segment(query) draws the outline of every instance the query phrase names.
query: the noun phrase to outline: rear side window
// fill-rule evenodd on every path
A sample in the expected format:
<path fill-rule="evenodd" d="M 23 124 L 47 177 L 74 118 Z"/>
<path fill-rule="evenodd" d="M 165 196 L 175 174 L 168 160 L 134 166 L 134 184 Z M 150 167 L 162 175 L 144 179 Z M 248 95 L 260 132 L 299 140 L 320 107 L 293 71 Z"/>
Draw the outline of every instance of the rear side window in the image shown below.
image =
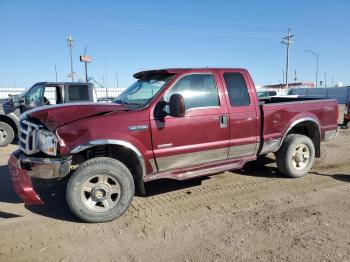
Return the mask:
<path fill-rule="evenodd" d="M 70 87 L 69 85 L 68 91 L 69 101 L 89 101 L 89 89 L 87 85 L 71 85 Z"/>
<path fill-rule="evenodd" d="M 57 102 L 56 91 L 56 87 L 48 86 L 50 87 L 45 87 L 44 96 L 44 104 L 48 105 L 49 104 L 56 104 Z"/>
<path fill-rule="evenodd" d="M 185 109 L 188 110 L 192 108 L 198 108 L 215 107 L 219 106 L 219 99 L 217 87 L 216 87 L 213 75 L 209 74 L 190 74 L 192 75 L 187 75 L 180 79 L 169 91 L 165 96 L 165 101 L 169 101 L 171 94 L 180 94 L 184 97 L 185 105 Z"/>
<path fill-rule="evenodd" d="M 246 83 L 241 73 L 224 73 L 224 78 L 228 92 L 231 106 L 235 107 L 246 106 L 250 105 L 250 100 L 248 91 Z"/>

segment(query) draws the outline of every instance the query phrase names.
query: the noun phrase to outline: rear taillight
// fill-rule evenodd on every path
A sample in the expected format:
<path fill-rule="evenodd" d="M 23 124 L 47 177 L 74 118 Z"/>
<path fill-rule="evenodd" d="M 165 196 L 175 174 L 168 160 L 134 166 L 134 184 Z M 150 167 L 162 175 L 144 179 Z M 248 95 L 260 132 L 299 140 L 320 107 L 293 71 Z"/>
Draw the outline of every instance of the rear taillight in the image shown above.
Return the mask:
<path fill-rule="evenodd" d="M 336 107 L 336 111 L 337 121 L 338 119 L 337 124 L 339 122 L 339 118 L 338 120 L 339 116 L 339 106 L 337 103 Z"/>

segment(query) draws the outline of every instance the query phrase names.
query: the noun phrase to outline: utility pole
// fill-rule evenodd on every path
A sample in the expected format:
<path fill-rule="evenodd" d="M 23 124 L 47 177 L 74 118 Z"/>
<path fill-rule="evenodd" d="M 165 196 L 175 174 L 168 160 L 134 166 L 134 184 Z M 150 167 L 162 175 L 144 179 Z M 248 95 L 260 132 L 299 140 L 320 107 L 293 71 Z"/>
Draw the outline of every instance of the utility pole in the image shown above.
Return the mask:
<path fill-rule="evenodd" d="M 290 46 L 293 42 L 292 39 L 294 36 L 295 35 L 291 35 L 291 29 L 289 26 L 288 35 L 289 36 L 284 37 L 281 43 L 286 45 L 287 47 L 286 67 L 286 78 L 285 80 L 286 88 L 290 87 L 288 85 L 288 81 L 289 63 L 290 50 Z"/>
<path fill-rule="evenodd" d="M 104 63 L 105 61 L 105 86 L 107 89 L 108 84 L 107 69 L 107 59 L 105 59 Z"/>
<path fill-rule="evenodd" d="M 73 83 L 74 81 L 74 75 L 73 64 L 72 53 L 72 49 L 74 41 L 74 39 L 70 34 L 67 38 L 67 44 L 70 50 L 70 55 L 71 71 L 71 77 Z"/>
<path fill-rule="evenodd" d="M 80 61 L 83 62 L 84 62 L 85 66 L 84 64 L 85 68 L 85 82 L 87 83 L 89 81 L 87 67 L 87 63 L 91 63 L 92 62 L 92 58 L 91 57 L 86 55 L 86 53 L 87 45 L 85 45 L 84 51 L 84 55 L 81 55 L 80 57 Z"/>
<path fill-rule="evenodd" d="M 295 69 L 294 74 L 294 83 L 296 83 L 297 79 L 297 74 Z"/>
<path fill-rule="evenodd" d="M 324 86 L 327 87 L 327 76 L 325 71 L 324 74 Z"/>
<path fill-rule="evenodd" d="M 88 82 L 88 78 L 87 67 L 87 61 L 83 62 L 85 63 L 85 81 Z M 85 45 L 84 52 L 84 58 L 86 55 L 86 51 L 87 45 Z"/>
<path fill-rule="evenodd" d="M 57 69 L 56 65 L 54 66 L 55 72 L 55 80 L 57 83 Z"/>
<path fill-rule="evenodd" d="M 108 84 L 107 71 L 107 59 L 105 59 L 105 83 L 106 93 L 106 97 L 108 97 L 108 86 L 107 88 Z"/>
<path fill-rule="evenodd" d="M 119 87 L 118 78 L 118 72 L 116 70 L 116 79 L 117 89 Z"/>
<path fill-rule="evenodd" d="M 334 76 L 332 74 L 332 87 L 334 87 Z"/>

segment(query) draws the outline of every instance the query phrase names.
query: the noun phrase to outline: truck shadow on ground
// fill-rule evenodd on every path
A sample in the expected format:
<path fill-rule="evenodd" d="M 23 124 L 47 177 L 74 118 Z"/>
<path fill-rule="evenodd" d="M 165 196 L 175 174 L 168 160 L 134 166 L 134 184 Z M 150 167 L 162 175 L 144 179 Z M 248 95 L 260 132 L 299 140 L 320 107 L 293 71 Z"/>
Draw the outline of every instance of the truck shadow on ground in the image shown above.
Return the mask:
<path fill-rule="evenodd" d="M 188 180 L 180 181 L 169 179 L 163 179 L 152 181 L 149 182 L 145 184 L 145 188 L 147 193 L 145 197 L 149 197 L 158 195 L 171 192 L 174 191 L 186 189 L 190 189 L 192 187 L 200 186 L 204 180 L 210 179 L 210 177 L 197 177 L 199 178 L 195 178 Z"/>
<path fill-rule="evenodd" d="M 66 180 L 59 183 L 53 183 L 35 182 L 34 185 L 36 191 L 40 196 L 40 198 L 44 201 L 44 205 L 26 205 L 25 207 L 30 211 L 37 214 L 55 219 L 73 222 L 80 222 L 70 211 L 66 199 L 66 188 L 68 180 Z"/>
<path fill-rule="evenodd" d="M 164 179 L 152 181 L 145 184 L 146 189 L 147 193 L 146 197 L 154 196 L 160 194 L 167 193 L 173 191 L 185 189 L 190 189 L 191 187 L 200 186 L 204 180 L 208 180 L 215 176 L 215 174 L 208 176 L 200 177 L 182 181 L 173 180 L 169 179 Z M 256 161 L 248 163 L 240 170 L 232 170 L 231 175 L 243 175 L 257 177 L 265 177 L 282 178 L 286 177 L 278 172 L 277 168 L 265 166 L 276 161 L 268 157 L 259 157 Z M 217 173 L 219 174 L 223 172 Z"/>
<path fill-rule="evenodd" d="M 12 186 L 12 182 L 9 173 L 7 164 L 3 166 L 0 166 L 0 202 L 7 203 L 21 203 L 21 201 L 14 191 Z"/>
<path fill-rule="evenodd" d="M 67 181 L 63 181 L 59 183 L 49 183 L 35 182 L 34 185 L 35 189 L 45 203 L 46 205 L 24 206 L 30 211 L 36 214 L 60 220 L 75 222 L 80 222 L 69 210 L 66 200 L 66 187 Z M 206 176 L 183 181 L 179 181 L 166 179 L 154 181 L 147 183 L 146 184 L 147 197 L 180 190 L 187 189 L 201 185 L 203 181 L 213 178 L 210 176 Z M 245 165 L 243 169 L 239 170 L 235 170 L 229 175 L 241 175 L 254 177 L 287 178 L 279 173 L 276 167 L 267 165 L 275 161 L 268 157 L 261 157 L 256 161 Z M 0 179 L 1 187 L 5 189 L 0 191 L 0 202 L 16 203 L 20 203 L 21 201 L 13 191 L 11 182 L 7 168 L 7 166 L 0 166 L 0 172 L 1 176 Z"/>
<path fill-rule="evenodd" d="M 34 183 L 35 191 L 36 189 L 40 196 L 44 201 L 46 205 L 30 206 L 25 205 L 25 208 L 34 213 L 44 216 L 62 220 L 77 221 L 77 220 L 71 213 L 68 208 L 65 196 L 66 181 L 61 183 L 48 184 L 46 183 Z M 8 165 L 0 166 L 0 202 L 6 203 L 10 203 L 15 204 L 22 203 L 22 201 L 16 194 L 13 189 L 12 182 L 9 174 Z M 17 217 L 18 215 L 8 213 L 0 211 L 0 218 L 6 218 Z"/>
<path fill-rule="evenodd" d="M 238 174 L 246 176 L 257 177 L 276 178 L 280 178 L 287 179 L 289 178 L 279 172 L 276 166 L 272 166 L 268 165 L 275 162 L 276 161 L 268 156 L 260 156 L 256 161 L 250 162 L 245 165 L 242 169 L 235 170 L 231 170 L 236 174 Z"/>
<path fill-rule="evenodd" d="M 317 172 L 311 172 L 309 173 L 314 174 L 316 175 L 329 177 L 343 182 L 349 182 L 350 184 L 350 174 L 324 174 Z"/>
<path fill-rule="evenodd" d="M 0 211 L 0 218 L 6 218 L 4 219 L 12 218 L 21 217 L 21 216 L 16 214 L 4 212 L 2 211 Z"/>
<path fill-rule="evenodd" d="M 7 166 L 0 166 L 0 202 L 7 203 L 15 204 L 17 203 L 21 203 L 21 199 L 17 196 L 13 190 L 12 185 Z M 4 219 L 11 218 L 20 217 L 22 216 L 16 214 L 4 212 L 0 210 L 0 218 L 6 218 Z"/>

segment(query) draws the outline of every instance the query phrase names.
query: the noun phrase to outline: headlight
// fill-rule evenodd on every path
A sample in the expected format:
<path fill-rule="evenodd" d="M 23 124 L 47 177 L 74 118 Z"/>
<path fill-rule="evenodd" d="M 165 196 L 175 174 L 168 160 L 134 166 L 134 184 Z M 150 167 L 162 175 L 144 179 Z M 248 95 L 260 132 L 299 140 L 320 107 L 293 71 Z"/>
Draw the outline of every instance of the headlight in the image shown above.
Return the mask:
<path fill-rule="evenodd" d="M 48 155 L 55 156 L 56 156 L 57 152 L 57 139 L 55 135 L 49 131 L 45 130 L 39 130 L 38 141 L 39 147 L 42 152 Z"/>

